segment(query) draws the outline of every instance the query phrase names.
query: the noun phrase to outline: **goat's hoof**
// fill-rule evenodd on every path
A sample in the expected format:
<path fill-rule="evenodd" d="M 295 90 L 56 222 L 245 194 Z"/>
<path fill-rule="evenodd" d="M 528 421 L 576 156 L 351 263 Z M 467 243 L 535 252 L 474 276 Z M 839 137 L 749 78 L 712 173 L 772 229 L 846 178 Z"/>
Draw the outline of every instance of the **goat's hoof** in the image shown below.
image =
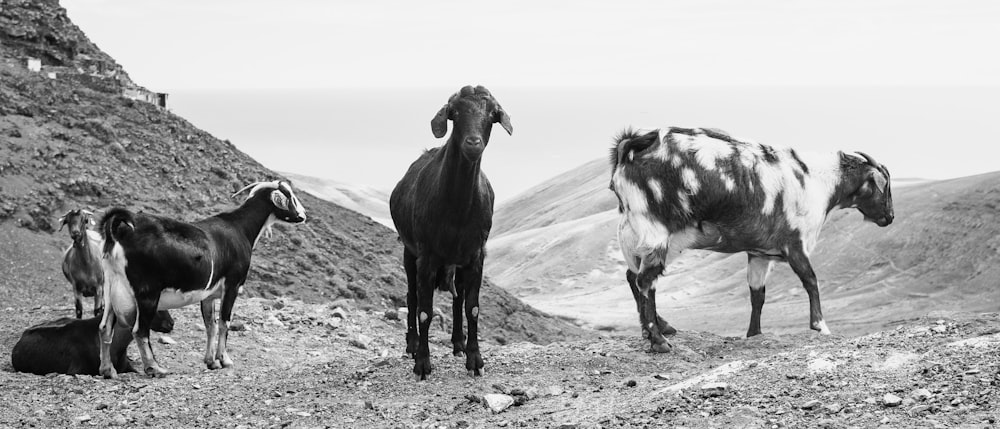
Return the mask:
<path fill-rule="evenodd" d="M 661 343 L 651 343 L 651 350 L 656 353 L 666 353 L 670 352 L 672 348 L 669 343 L 665 342 Z"/>
<path fill-rule="evenodd" d="M 145 375 L 155 378 L 162 378 L 164 377 L 169 373 L 163 369 L 158 366 L 150 366 L 145 368 Z"/>
<path fill-rule="evenodd" d="M 210 362 L 206 362 L 206 365 L 208 369 L 213 370 L 222 369 L 222 365 L 218 360 L 214 360 Z"/>
<path fill-rule="evenodd" d="M 466 359 L 466 367 L 468 371 L 471 376 L 481 376 L 484 365 L 481 355 L 479 351 L 472 352 L 468 352 Z"/>
<path fill-rule="evenodd" d="M 222 358 L 221 363 L 223 368 L 231 368 L 234 366 L 234 362 L 231 359 L 227 358 Z"/>
<path fill-rule="evenodd" d="M 658 323 L 659 328 L 661 335 L 673 335 L 677 333 L 676 329 L 669 325 L 669 323 L 661 319 Z"/>
<path fill-rule="evenodd" d="M 417 357 L 416 360 L 413 371 L 418 381 L 426 380 L 432 370 L 432 366 L 429 357 Z"/>
<path fill-rule="evenodd" d="M 812 324 L 811 329 L 818 331 L 822 335 L 831 335 L 831 332 L 827 326 L 824 319 L 819 321 L 819 322 Z"/>
<path fill-rule="evenodd" d="M 118 375 L 116 370 L 112 367 L 113 368 L 102 369 L 100 370 L 100 374 L 106 379 L 118 379 Z"/>

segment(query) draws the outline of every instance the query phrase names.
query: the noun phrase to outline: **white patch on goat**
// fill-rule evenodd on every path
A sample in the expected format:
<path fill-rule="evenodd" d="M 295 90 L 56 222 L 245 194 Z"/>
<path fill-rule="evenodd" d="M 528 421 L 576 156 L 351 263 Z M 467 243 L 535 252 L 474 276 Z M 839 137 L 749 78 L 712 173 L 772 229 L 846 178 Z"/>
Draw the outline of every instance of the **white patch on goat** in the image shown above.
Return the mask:
<path fill-rule="evenodd" d="M 478 318 L 479 312 L 479 308 L 480 307 L 476 306 L 472 308 L 471 313 L 473 317 Z"/>
<path fill-rule="evenodd" d="M 794 168 L 789 162 L 786 170 L 787 178 L 786 193 L 784 197 L 784 214 L 791 228 L 800 232 L 806 253 L 811 252 L 819 238 L 820 231 L 826 219 L 829 201 L 840 179 L 840 159 L 838 153 L 825 153 L 797 152 L 798 156 L 809 169 L 809 174 L 804 175 L 804 187 L 796 178 L 794 173 L 799 170 L 796 162 Z"/>
<path fill-rule="evenodd" d="M 735 182 L 732 177 L 729 176 L 720 172 L 720 176 L 727 191 L 731 192 L 735 190 Z"/>
<path fill-rule="evenodd" d="M 693 195 L 698 193 L 701 185 L 694 170 L 690 168 L 683 168 L 681 171 L 682 182 L 689 193 Z"/>
<path fill-rule="evenodd" d="M 268 238 L 270 238 L 272 234 L 272 225 L 278 220 L 274 214 L 269 215 L 260 231 L 255 239 L 253 246 L 254 250 L 262 235 L 264 235 Z"/>
<path fill-rule="evenodd" d="M 616 191 L 622 202 L 624 210 L 629 213 L 644 214 L 648 212 L 648 202 L 643 191 L 639 187 L 624 176 L 620 169 L 615 172 L 614 183 Z"/>
<path fill-rule="evenodd" d="M 177 289 L 167 288 L 161 291 L 159 303 L 157 309 L 164 310 L 179 308 L 209 299 L 217 299 L 222 297 L 224 289 L 225 278 L 221 278 L 211 287 L 206 289 L 191 291 L 181 291 Z"/>
<path fill-rule="evenodd" d="M 422 323 L 426 322 L 426 321 L 428 318 L 428 316 L 426 312 L 420 312 L 419 315 L 419 322 Z"/>
<path fill-rule="evenodd" d="M 693 136 L 682 135 L 683 137 L 678 140 L 678 146 L 681 150 L 694 151 L 697 160 L 701 166 L 708 170 L 715 170 L 717 167 L 717 161 L 722 160 L 728 157 L 732 154 L 733 148 L 728 142 L 710 137 L 703 134 Z"/>
<path fill-rule="evenodd" d="M 690 200 L 688 195 L 686 191 L 682 189 L 677 191 L 678 198 L 678 202 L 682 211 L 686 213 L 691 213 Z"/>
<path fill-rule="evenodd" d="M 772 164 L 765 162 L 758 162 L 755 170 L 758 182 L 764 193 L 765 199 L 761 210 L 764 215 L 771 215 L 774 211 L 777 197 L 783 190 L 785 186 L 787 177 L 782 173 L 782 163 Z M 788 199 L 786 196 L 785 200 L 787 203 Z M 795 180 L 793 176 L 791 179 Z"/>
<path fill-rule="evenodd" d="M 102 329 L 107 324 L 109 311 L 114 311 L 118 319 L 125 325 L 134 324 L 133 331 L 137 328 L 138 323 L 134 323 L 137 305 L 134 293 L 125 272 L 128 263 L 123 249 L 119 243 L 115 243 L 107 257 L 101 258 L 101 263 L 104 270 L 105 278 L 104 288 L 106 317 L 102 318 Z"/>
<path fill-rule="evenodd" d="M 659 182 L 656 178 L 649 178 L 647 182 L 650 189 L 653 195 L 655 202 L 659 203 L 663 203 L 663 191 L 661 186 Z"/>
<path fill-rule="evenodd" d="M 678 154 L 674 154 L 670 157 L 670 161 L 671 165 L 675 168 L 680 168 L 683 164 L 683 159 Z"/>

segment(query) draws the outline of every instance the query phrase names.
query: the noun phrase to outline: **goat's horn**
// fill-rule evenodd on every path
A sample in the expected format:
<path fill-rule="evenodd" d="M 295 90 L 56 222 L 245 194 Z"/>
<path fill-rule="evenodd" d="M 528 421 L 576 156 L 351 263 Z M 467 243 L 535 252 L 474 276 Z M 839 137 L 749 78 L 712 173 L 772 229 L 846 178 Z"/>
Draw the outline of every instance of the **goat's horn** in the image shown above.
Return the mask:
<path fill-rule="evenodd" d="M 81 212 L 88 215 L 93 216 L 94 214 L 94 213 L 90 211 L 85 209 L 81 209 Z"/>
<path fill-rule="evenodd" d="M 856 153 L 863 157 L 867 162 L 873 166 L 878 167 L 881 165 L 870 156 L 864 152 L 856 151 Z"/>
<path fill-rule="evenodd" d="M 255 182 L 248 185 L 236 192 L 232 195 L 233 198 L 263 182 Z"/>

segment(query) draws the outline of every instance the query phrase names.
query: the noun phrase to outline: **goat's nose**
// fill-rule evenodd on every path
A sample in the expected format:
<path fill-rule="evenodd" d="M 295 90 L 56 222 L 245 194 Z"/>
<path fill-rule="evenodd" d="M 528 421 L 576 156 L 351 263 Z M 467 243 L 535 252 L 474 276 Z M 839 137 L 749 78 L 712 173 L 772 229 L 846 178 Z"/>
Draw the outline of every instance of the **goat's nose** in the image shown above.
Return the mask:
<path fill-rule="evenodd" d="M 466 144 L 475 145 L 481 145 L 483 142 L 481 137 L 475 136 L 470 136 L 465 139 Z"/>

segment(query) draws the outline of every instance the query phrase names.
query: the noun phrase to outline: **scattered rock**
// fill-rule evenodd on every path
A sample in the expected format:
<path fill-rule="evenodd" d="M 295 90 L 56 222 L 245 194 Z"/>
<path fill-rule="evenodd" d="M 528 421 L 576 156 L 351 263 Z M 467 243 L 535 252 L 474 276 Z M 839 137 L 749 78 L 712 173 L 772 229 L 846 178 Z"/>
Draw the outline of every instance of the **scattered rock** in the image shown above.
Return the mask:
<path fill-rule="evenodd" d="M 124 415 L 120 414 L 117 414 L 112 417 L 111 416 L 110 423 L 114 426 L 124 426 L 128 424 L 128 420 Z"/>
<path fill-rule="evenodd" d="M 347 311 L 340 307 L 336 307 L 332 312 L 332 316 L 337 318 L 346 319 L 347 315 Z"/>
<path fill-rule="evenodd" d="M 266 324 L 279 327 L 283 327 L 284 325 L 285 324 L 274 315 L 272 314 L 273 315 L 269 315 L 266 321 Z"/>
<path fill-rule="evenodd" d="M 831 371 L 838 365 L 830 360 L 819 358 L 813 360 L 809 362 L 807 367 L 809 372 L 814 374 L 817 373 L 822 373 Z"/>
<path fill-rule="evenodd" d="M 389 309 L 384 312 L 384 318 L 388 320 L 397 321 L 395 320 L 400 320 L 399 312 L 393 309 Z"/>
<path fill-rule="evenodd" d="M 564 393 L 564 389 L 559 386 L 552 385 L 554 386 L 549 386 L 544 390 L 544 394 L 547 396 L 558 396 L 563 394 Z"/>
<path fill-rule="evenodd" d="M 902 398 L 890 393 L 884 395 L 882 402 L 887 407 L 894 407 L 899 406 L 902 402 Z"/>
<path fill-rule="evenodd" d="M 918 405 L 913 407 L 909 410 L 909 414 L 912 415 L 916 415 L 930 410 L 931 406 L 930 405 L 922 404 L 923 405 Z"/>
<path fill-rule="evenodd" d="M 229 326 L 229 330 L 232 331 L 245 331 L 246 327 L 245 323 L 242 321 L 231 321 Z"/>
<path fill-rule="evenodd" d="M 501 394 L 487 394 L 483 396 L 483 400 L 486 406 L 495 414 L 502 412 L 514 404 L 515 400 L 512 396 Z"/>
<path fill-rule="evenodd" d="M 77 422 L 82 423 L 89 422 L 93 418 L 89 415 L 84 415 L 78 416 L 73 419 Z"/>
<path fill-rule="evenodd" d="M 163 344 L 171 345 L 176 344 L 176 341 L 170 337 L 165 335 L 161 335 L 158 339 L 159 342 Z"/>
<path fill-rule="evenodd" d="M 821 401 L 815 399 L 807 401 L 800 406 L 801 409 L 810 410 L 817 408 L 821 403 Z"/>
<path fill-rule="evenodd" d="M 332 317 L 327 319 L 322 324 L 330 328 L 335 329 L 339 327 L 342 324 L 343 318 Z"/>
<path fill-rule="evenodd" d="M 97 410 L 103 410 L 108 408 L 109 407 L 108 404 L 104 403 L 99 403 L 96 407 Z"/>
<path fill-rule="evenodd" d="M 637 384 L 638 383 L 634 380 L 629 380 L 626 382 L 626 386 L 629 387 L 635 387 Z"/>
<path fill-rule="evenodd" d="M 910 396 L 915 399 L 921 401 L 927 400 L 933 396 L 933 395 L 929 390 L 921 388 L 922 389 L 917 389 L 911 392 Z"/>
<path fill-rule="evenodd" d="M 728 388 L 728 384 L 720 382 L 711 382 L 703 384 L 700 388 L 703 396 L 710 397 L 721 396 L 725 394 Z"/>
<path fill-rule="evenodd" d="M 363 334 L 358 334 L 356 337 L 349 340 L 349 344 L 357 348 L 362 349 L 369 349 L 373 339 Z"/>
<path fill-rule="evenodd" d="M 839 403 L 833 403 L 824 407 L 824 408 L 827 412 L 832 414 L 836 414 L 843 410 L 843 406 Z"/>
<path fill-rule="evenodd" d="M 943 333 L 947 332 L 947 327 L 943 325 L 937 325 L 930 329 L 934 332 L 939 333 Z"/>
<path fill-rule="evenodd" d="M 364 404 L 364 408 L 366 409 L 373 410 L 375 409 L 373 402 L 370 400 L 366 400 Z"/>
<path fill-rule="evenodd" d="M 656 379 L 659 380 L 669 380 L 670 378 L 669 374 L 664 374 L 660 373 L 662 374 L 657 374 L 652 377 Z"/>

